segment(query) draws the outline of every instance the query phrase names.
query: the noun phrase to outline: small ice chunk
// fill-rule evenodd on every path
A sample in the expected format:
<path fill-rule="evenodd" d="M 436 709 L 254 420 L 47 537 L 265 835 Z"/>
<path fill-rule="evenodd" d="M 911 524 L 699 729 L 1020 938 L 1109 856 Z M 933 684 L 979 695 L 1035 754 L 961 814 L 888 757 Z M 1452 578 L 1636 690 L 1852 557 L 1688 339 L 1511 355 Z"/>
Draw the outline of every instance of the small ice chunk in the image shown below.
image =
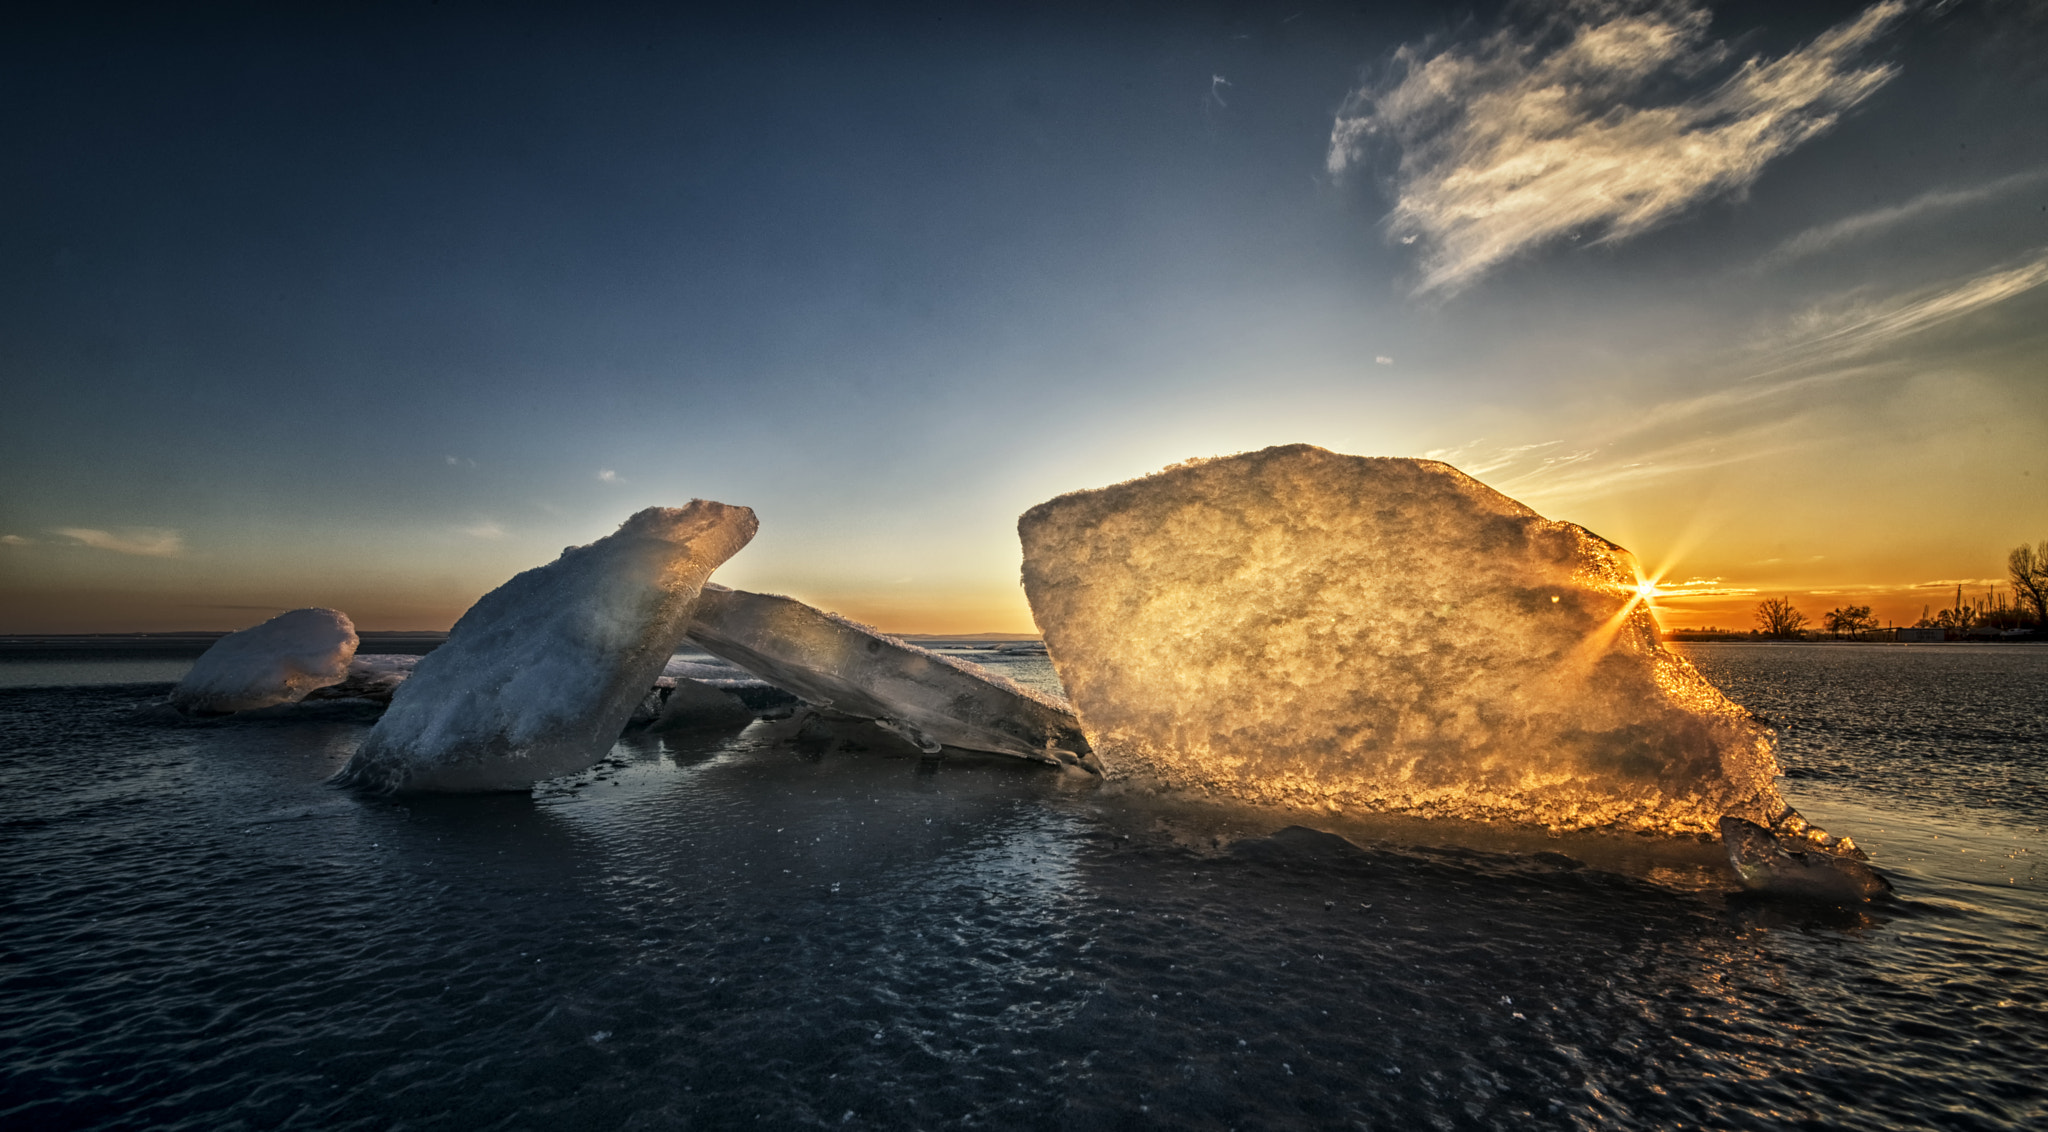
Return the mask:
<path fill-rule="evenodd" d="M 845 715 L 872 720 L 932 753 L 945 746 L 1053 762 L 1080 762 L 1089 752 L 1072 711 L 1065 703 L 975 666 L 907 643 L 787 597 L 754 593 L 708 585 L 688 632 L 694 644 L 817 706 Z"/>
<path fill-rule="evenodd" d="M 633 515 L 613 534 L 586 546 L 569 548 L 553 563 L 523 572 L 479 600 L 455 625 L 446 643 L 422 659 L 336 781 L 383 791 L 476 791 L 525 789 L 540 780 L 584 769 L 608 751 L 680 642 L 706 577 L 753 537 L 758 525 L 751 509 L 696 499 L 684 508 L 650 508 Z"/>
<path fill-rule="evenodd" d="M 1764 826 L 1733 816 L 1721 818 L 1719 829 L 1731 866 L 1745 888 L 1759 893 L 1830 903 L 1856 903 L 1891 894 L 1893 885 L 1877 871 L 1842 852 L 1829 852 L 1802 840 L 1794 840 L 1794 849 Z"/>
<path fill-rule="evenodd" d="M 1025 591 L 1060 678 L 1106 769 L 1255 801 L 1533 823 L 1559 828 L 1609 827 L 1707 834 L 1726 812 L 1772 821 L 1784 813 L 1770 733 L 1661 643 L 1629 553 L 1573 523 L 1552 521 L 1440 461 L 1345 456 L 1302 444 L 1183 464 L 1116 486 L 1068 494 L 1033 508 L 1020 518 Z"/>
<path fill-rule="evenodd" d="M 319 608 L 292 610 L 251 628 L 229 634 L 214 643 L 173 690 L 169 702 L 180 711 L 193 714 L 226 714 L 294 702 L 316 689 L 342 682 L 359 642 L 351 620 L 338 610 Z"/>

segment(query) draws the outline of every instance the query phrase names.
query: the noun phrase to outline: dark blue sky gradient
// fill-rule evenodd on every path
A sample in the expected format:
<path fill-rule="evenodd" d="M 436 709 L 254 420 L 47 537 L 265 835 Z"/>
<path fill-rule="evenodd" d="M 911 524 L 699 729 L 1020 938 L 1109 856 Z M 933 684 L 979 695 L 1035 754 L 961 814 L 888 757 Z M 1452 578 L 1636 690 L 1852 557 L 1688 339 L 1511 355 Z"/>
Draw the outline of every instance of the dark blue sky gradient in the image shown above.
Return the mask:
<path fill-rule="evenodd" d="M 1600 443 L 1598 423 L 1729 381 L 1695 356 L 1817 295 L 1956 277 L 2048 242 L 2038 187 L 1762 278 L 1736 269 L 1803 229 L 1940 188 L 2019 174 L 2048 160 L 2042 74 L 2018 53 L 2044 40 L 2039 19 L 1994 3 L 1917 21 L 1886 45 L 1902 75 L 1837 129 L 1781 159 L 1752 189 L 1622 245 L 1522 256 L 1476 291 L 1447 300 L 1412 297 L 1412 254 L 1380 231 L 1391 171 L 1340 184 L 1322 168 L 1334 112 L 1401 44 L 1484 35 L 1495 10 L 1303 4 L 855 12 L 791 7 L 706 19 L 659 6 L 592 14 L 545 8 L 82 14 L 24 29 L 0 49 L 1 138 L 17 173 L 0 184 L 0 377 L 9 407 L 0 456 L 0 630 L 210 624 L 214 605 L 338 604 L 368 624 L 444 623 L 497 579 L 607 530 L 634 507 L 702 495 L 757 507 L 764 531 L 726 580 L 796 592 L 902 628 L 1016 628 L 1014 515 L 1047 495 L 1144 472 L 1174 459 L 1296 439 L 1384 454 L 1418 454 L 1471 441 Z M 1715 29 L 1741 53 L 1781 54 L 1861 10 L 1848 3 L 1785 16 L 1768 7 L 1717 9 Z M 1979 369 L 2029 428 L 2042 424 L 2022 310 L 2008 307 Z M 118 554 L 58 531 L 177 531 L 176 555 Z M 1610 524 L 1670 512 L 1669 500 L 1603 508 L 1598 492 L 1553 512 Z M 2048 516 L 2023 493 L 1998 497 L 2019 518 L 1982 536 L 1995 543 Z M 1671 542 L 1682 522 L 1642 518 L 1642 536 Z M 1983 568 L 1925 562 L 1893 580 Z M 1974 464 L 1950 486 L 1983 495 Z"/>

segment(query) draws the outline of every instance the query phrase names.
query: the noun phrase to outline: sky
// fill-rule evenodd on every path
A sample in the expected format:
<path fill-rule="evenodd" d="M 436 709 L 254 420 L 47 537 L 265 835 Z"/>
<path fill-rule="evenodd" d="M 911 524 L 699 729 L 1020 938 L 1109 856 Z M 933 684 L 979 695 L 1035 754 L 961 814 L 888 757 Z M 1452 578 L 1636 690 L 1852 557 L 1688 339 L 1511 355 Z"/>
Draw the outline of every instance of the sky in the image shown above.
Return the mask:
<path fill-rule="evenodd" d="M 2048 5 L 2021 3 L 1330 5 L 772 6 L 708 16 L 668 6 L 70 8 L 11 28 L 0 53 L 0 535 L 0 634 L 232 629 L 308 604 L 343 609 L 364 629 L 444 629 L 484 591 L 649 507 L 703 497 L 754 508 L 761 531 L 716 580 L 797 597 L 900 633 L 1031 632 L 1014 521 L 1033 503 L 1198 458 L 1302 441 L 1357 455 L 1430 456 L 1631 549 L 1660 582 L 1666 627 L 1747 626 L 1760 596 L 1790 596 L 1809 617 L 1851 603 L 1898 623 L 2001 584 L 2008 549 L 2048 538 L 2048 67 Z"/>

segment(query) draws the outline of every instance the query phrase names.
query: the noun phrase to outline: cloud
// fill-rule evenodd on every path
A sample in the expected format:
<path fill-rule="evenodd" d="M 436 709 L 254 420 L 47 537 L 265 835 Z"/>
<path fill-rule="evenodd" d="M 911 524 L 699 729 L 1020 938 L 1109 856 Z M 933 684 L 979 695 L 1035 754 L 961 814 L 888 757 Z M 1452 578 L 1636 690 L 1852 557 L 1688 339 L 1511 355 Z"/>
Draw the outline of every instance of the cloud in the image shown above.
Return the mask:
<path fill-rule="evenodd" d="M 54 532 L 90 547 L 130 555 L 154 557 L 177 557 L 184 549 L 182 535 L 174 530 L 154 528 L 130 528 L 119 534 L 103 530 L 84 528 L 60 528 Z"/>
<path fill-rule="evenodd" d="M 0 535 L 0 545 L 19 546 L 32 544 L 35 540 L 12 534 Z"/>
<path fill-rule="evenodd" d="M 1394 364 L 1393 358 L 1383 355 L 1378 355 L 1374 360 L 1376 365 L 1390 366 Z"/>
<path fill-rule="evenodd" d="M 1991 307 L 2048 283 L 2048 248 L 2040 248 L 2018 260 L 1973 277 L 1949 281 L 1875 301 L 1856 299 L 1815 306 L 1803 314 L 1793 329 L 1796 340 L 1787 352 L 1795 360 L 1802 354 L 1819 353 L 1831 359 L 1863 355 L 1907 337 Z"/>
<path fill-rule="evenodd" d="M 619 482 L 620 478 L 617 472 L 612 469 L 607 468 L 599 470 L 597 477 L 600 481 L 609 483 L 614 482 Z"/>
<path fill-rule="evenodd" d="M 1695 578 L 1681 582 L 1659 581 L 1657 585 L 1657 597 L 1658 601 L 1699 597 L 1752 596 L 1759 592 L 1756 588 L 1728 584 L 1720 577 L 1710 578 Z"/>
<path fill-rule="evenodd" d="M 1869 238 L 1927 217 L 1966 208 L 2048 180 L 2048 168 L 2038 168 L 1967 188 L 1930 191 L 1897 205 L 1867 211 L 1800 232 L 1763 257 L 1758 267 L 1774 267 L 1813 255 L 1845 243 Z"/>
<path fill-rule="evenodd" d="M 1552 7 L 1541 17 L 1432 54 L 1411 44 L 1398 49 L 1388 81 L 1359 88 L 1348 97 L 1332 124 L 1326 167 L 1335 178 L 1366 162 L 1374 144 L 1389 143 L 1400 151 L 1393 182 L 1396 202 L 1385 223 L 1392 238 L 1424 247 L 1417 293 L 1455 293 L 1518 253 L 1564 238 L 1613 243 L 1647 231 L 1703 200 L 1741 191 L 1754 182 L 1769 161 L 1818 136 L 1897 73 L 1889 64 L 1855 67 L 1852 60 L 1907 9 L 1901 1 L 1886 0 L 1777 60 L 1746 59 L 1715 86 L 1704 82 L 1730 55 L 1727 46 L 1706 36 L 1710 13 L 1677 0 L 1591 1 Z M 1674 84 L 1692 91 L 1673 101 L 1654 97 Z"/>
<path fill-rule="evenodd" d="M 491 540 L 501 539 L 505 537 L 506 532 L 498 523 L 487 520 L 470 525 L 457 528 L 458 532 L 475 538 Z"/>
<path fill-rule="evenodd" d="M 1644 433 L 1662 433 L 1684 421 L 1714 416 L 1746 416 L 1759 403 L 1844 383 L 1894 376 L 1914 360 L 1898 350 L 1904 341 L 2048 284 L 2048 247 L 2020 259 L 1975 275 L 1880 297 L 1850 293 L 1812 304 L 1776 331 L 1758 330 L 1739 336 L 1754 344 L 1716 367 L 1747 369 L 1747 376 L 1704 394 L 1668 401 L 1633 413 L 1633 419 L 1608 437 L 1609 442 Z"/>

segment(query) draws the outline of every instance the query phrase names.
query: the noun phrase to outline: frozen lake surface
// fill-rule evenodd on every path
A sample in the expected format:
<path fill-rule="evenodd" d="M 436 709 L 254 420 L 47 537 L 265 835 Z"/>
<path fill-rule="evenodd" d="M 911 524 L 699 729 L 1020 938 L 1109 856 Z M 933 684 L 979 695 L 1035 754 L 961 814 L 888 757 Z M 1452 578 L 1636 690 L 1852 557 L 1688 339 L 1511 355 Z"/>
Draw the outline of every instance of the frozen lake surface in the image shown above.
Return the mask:
<path fill-rule="evenodd" d="M 1684 647 L 1711 679 L 1780 728 L 1788 796 L 1815 822 L 1864 843 L 1903 899 L 1861 912 L 1803 911 L 1737 896 L 1715 846 L 1648 838 L 1570 837 L 1328 813 L 1279 813 L 1154 797 L 1049 768 L 992 758 L 922 760 L 790 736 L 770 725 L 683 740 L 629 739 L 604 766 L 524 795 L 378 800 L 326 787 L 375 717 L 348 703 L 198 725 L 137 717 L 190 662 L 0 663 L 0 1124 L 10 1128 L 1341 1127 L 2031 1128 L 2048 1118 L 2048 647 L 1701 645 Z M 1018 678 L 1050 683 L 1044 658 L 973 653 Z"/>

